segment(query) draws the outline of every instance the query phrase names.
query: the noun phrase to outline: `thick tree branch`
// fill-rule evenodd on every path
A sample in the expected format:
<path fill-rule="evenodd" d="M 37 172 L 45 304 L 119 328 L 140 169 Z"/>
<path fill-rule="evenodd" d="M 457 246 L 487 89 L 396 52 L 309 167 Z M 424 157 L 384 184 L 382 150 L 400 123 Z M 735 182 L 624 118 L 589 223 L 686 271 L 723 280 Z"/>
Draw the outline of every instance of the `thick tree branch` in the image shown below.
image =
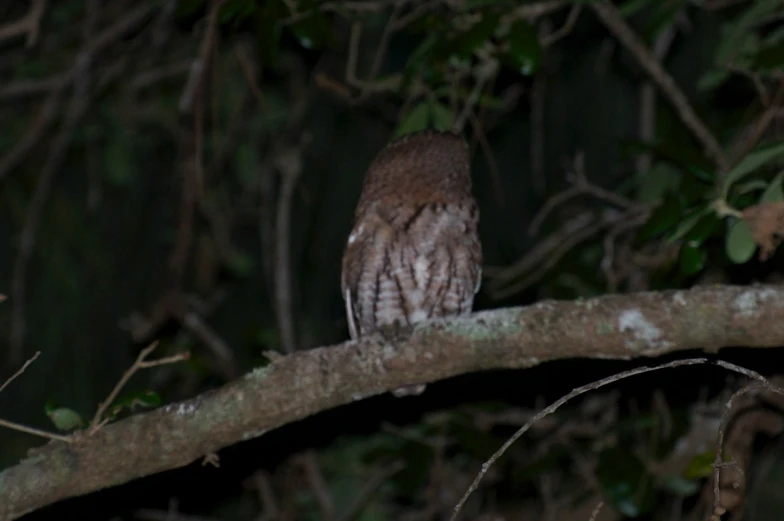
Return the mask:
<path fill-rule="evenodd" d="M 181 467 L 233 443 L 259 436 L 270 430 L 330 408 L 404 386 L 434 381 L 479 370 L 530 367 L 549 360 L 577 357 L 627 359 L 697 348 L 716 349 L 722 347 L 772 347 L 784 345 L 784 286 L 733 287 L 729 286 L 702 286 L 691 290 L 607 296 L 578 302 L 544 301 L 528 307 L 482 312 L 458 319 L 420 324 L 410 336 L 392 344 L 376 338 L 309 350 L 282 357 L 214 391 L 106 426 L 94 434 L 81 433 L 70 443 L 52 441 L 18 464 L 0 473 L 0 521 L 8 521 L 48 504 L 172 468 Z"/>

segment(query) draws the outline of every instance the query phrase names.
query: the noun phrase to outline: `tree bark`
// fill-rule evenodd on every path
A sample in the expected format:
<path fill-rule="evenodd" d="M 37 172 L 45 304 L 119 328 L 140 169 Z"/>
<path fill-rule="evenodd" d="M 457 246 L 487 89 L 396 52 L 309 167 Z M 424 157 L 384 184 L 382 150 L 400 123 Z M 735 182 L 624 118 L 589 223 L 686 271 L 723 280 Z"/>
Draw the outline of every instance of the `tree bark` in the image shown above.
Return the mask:
<path fill-rule="evenodd" d="M 299 352 L 281 358 L 213 391 L 105 426 L 95 434 L 77 433 L 71 443 L 53 441 L 33 451 L 28 458 L 0 473 L 0 520 L 6 521 L 65 498 L 81 495 L 165 470 L 184 466 L 233 443 L 251 438 L 323 410 L 405 386 L 429 382 L 480 370 L 530 367 L 549 360 L 578 357 L 628 359 L 698 348 L 713 350 L 723 347 L 772 347 L 784 345 L 784 286 L 704 286 L 689 290 L 616 295 L 572 302 L 545 301 L 526 307 L 480 312 L 464 317 L 420 324 L 412 333 L 393 342 L 374 338 Z"/>

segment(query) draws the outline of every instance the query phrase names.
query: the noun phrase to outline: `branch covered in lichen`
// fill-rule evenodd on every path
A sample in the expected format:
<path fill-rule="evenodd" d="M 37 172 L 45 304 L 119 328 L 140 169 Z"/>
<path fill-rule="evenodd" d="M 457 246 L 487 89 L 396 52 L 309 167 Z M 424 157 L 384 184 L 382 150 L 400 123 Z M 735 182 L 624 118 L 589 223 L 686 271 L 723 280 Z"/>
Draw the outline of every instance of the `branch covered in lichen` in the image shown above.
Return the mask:
<path fill-rule="evenodd" d="M 544 301 L 531 306 L 482 312 L 457 319 L 430 322 L 417 327 L 410 336 L 388 344 L 377 338 L 308 350 L 283 357 L 213 391 L 105 426 L 93 434 L 80 434 L 70 443 L 52 441 L 15 466 L 0 472 L 0 520 L 5 521 L 65 498 L 81 495 L 165 470 L 183 466 L 227 446 L 339 405 L 409 385 L 434 381 L 481 370 L 530 367 L 549 360 L 579 357 L 628 359 L 697 348 L 746 347 L 772 347 L 784 345 L 784 287 L 768 286 L 749 287 L 713 286 L 689 290 L 609 296 L 573 302 Z"/>

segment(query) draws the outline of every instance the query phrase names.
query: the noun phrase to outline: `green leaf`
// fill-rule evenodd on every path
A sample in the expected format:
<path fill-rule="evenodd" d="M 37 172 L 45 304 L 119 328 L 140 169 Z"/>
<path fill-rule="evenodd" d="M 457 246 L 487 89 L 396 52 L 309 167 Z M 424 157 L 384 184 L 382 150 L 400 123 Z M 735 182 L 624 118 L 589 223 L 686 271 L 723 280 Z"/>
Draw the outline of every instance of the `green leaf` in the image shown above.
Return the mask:
<path fill-rule="evenodd" d="M 54 408 L 46 407 L 46 413 L 57 429 L 63 431 L 71 431 L 82 427 L 84 423 L 80 415 L 72 409 L 64 407 Z"/>
<path fill-rule="evenodd" d="M 781 10 L 781 0 L 758 0 L 750 4 L 749 8 L 743 10 L 739 16 L 733 18 L 724 26 L 714 60 L 716 64 L 726 65 L 731 62 L 737 67 L 740 61 L 756 50 L 758 43 L 754 29 L 758 24 Z"/>
<path fill-rule="evenodd" d="M 653 13 L 647 11 L 645 18 L 648 20 L 642 31 L 645 40 L 652 44 L 661 33 L 671 27 L 675 18 L 684 11 L 684 6 L 682 1 L 670 1 L 662 2 L 655 2 L 651 5 Z"/>
<path fill-rule="evenodd" d="M 682 246 L 680 251 L 679 264 L 680 271 L 686 275 L 693 275 L 699 272 L 704 268 L 707 257 L 707 253 L 698 245 L 693 242 L 685 242 Z"/>
<path fill-rule="evenodd" d="M 652 213 L 649 219 L 640 229 L 637 234 L 638 240 L 644 242 L 650 240 L 670 231 L 682 218 L 683 209 L 679 199 L 672 193 L 668 193 L 662 202 Z"/>
<path fill-rule="evenodd" d="M 696 479 L 711 476 L 713 472 L 713 465 L 715 458 L 715 452 L 709 451 L 694 456 L 688 464 L 684 472 L 684 477 L 687 479 Z"/>
<path fill-rule="evenodd" d="M 756 179 L 744 183 L 737 186 L 734 191 L 738 194 L 744 194 L 755 191 L 759 190 L 763 190 L 771 186 L 766 182 L 760 179 Z"/>
<path fill-rule="evenodd" d="M 160 406 L 162 400 L 158 394 L 149 390 L 129 394 L 122 397 L 112 404 L 109 410 L 108 417 L 114 419 L 124 410 L 132 411 L 138 408 L 152 408 Z"/>
<path fill-rule="evenodd" d="M 730 75 L 729 71 L 726 69 L 710 69 L 701 76 L 697 83 L 698 90 L 704 92 L 716 89 L 729 79 Z"/>
<path fill-rule="evenodd" d="M 435 34 L 431 34 L 424 39 L 410 55 L 407 60 L 404 69 L 404 78 L 401 84 L 401 91 L 407 91 L 413 80 L 421 72 L 426 73 L 429 68 L 435 54 L 443 37 L 439 32 Z"/>
<path fill-rule="evenodd" d="M 429 102 L 425 101 L 418 104 L 401 119 L 393 136 L 397 137 L 428 128 L 430 121 L 430 114 L 431 110 Z"/>
<path fill-rule="evenodd" d="M 656 161 L 647 172 L 643 172 L 638 178 L 636 191 L 637 195 L 637 200 L 643 203 L 652 203 L 660 200 L 669 192 L 677 190 L 682 178 L 681 172 L 670 164 L 663 161 Z"/>
<path fill-rule="evenodd" d="M 725 246 L 725 250 L 729 259 L 736 264 L 743 264 L 750 260 L 753 255 L 757 245 L 754 243 L 751 230 L 747 222 L 742 219 L 738 219 L 731 227 L 726 237 Z"/>
<path fill-rule="evenodd" d="M 430 108 L 431 110 L 430 114 L 434 128 L 441 131 L 446 131 L 451 129 L 454 119 L 454 115 L 451 109 L 446 105 L 439 103 L 433 103 Z"/>
<path fill-rule="evenodd" d="M 755 171 L 767 163 L 783 155 L 784 155 L 784 141 L 780 141 L 772 144 L 766 144 L 750 152 L 737 163 L 726 175 L 724 189 L 725 198 L 731 184 L 737 181 L 743 177 Z"/>
<path fill-rule="evenodd" d="M 701 216 L 696 223 L 688 232 L 683 235 L 683 241 L 691 243 L 695 246 L 700 246 L 717 230 L 722 221 L 712 208 L 706 205 L 705 212 L 700 212 Z"/>
<path fill-rule="evenodd" d="M 537 69 L 541 60 L 542 50 L 536 30 L 530 23 L 524 20 L 517 20 L 510 26 L 508 38 L 509 52 L 521 74 L 528 76 L 534 73 Z"/>
<path fill-rule="evenodd" d="M 318 10 L 317 6 L 312 6 L 310 14 L 300 21 L 293 24 L 290 28 L 303 48 L 310 49 L 323 49 L 333 42 L 332 25 L 326 15 Z"/>
<path fill-rule="evenodd" d="M 693 209 L 687 214 L 679 218 L 679 223 L 678 228 L 666 239 L 671 243 L 675 242 L 683 238 L 696 227 L 702 218 L 712 211 L 711 207 L 707 205 L 703 205 L 700 209 Z"/>
<path fill-rule="evenodd" d="M 659 487 L 665 490 L 682 497 L 686 497 L 691 496 L 698 492 L 701 488 L 699 482 L 695 480 L 690 480 L 680 476 L 666 476 L 659 480 L 658 483 Z"/>
<path fill-rule="evenodd" d="M 651 511 L 654 506 L 654 492 L 651 479 L 642 461 L 628 448 L 620 446 L 605 449 L 599 455 L 596 474 L 604 495 L 614 507 L 627 516 L 635 517 Z"/>
<path fill-rule="evenodd" d="M 753 67 L 759 70 L 781 70 L 784 66 L 784 42 L 761 49 L 754 58 Z"/>
<path fill-rule="evenodd" d="M 659 143 L 649 143 L 638 141 L 627 141 L 626 143 L 632 151 L 647 152 L 651 152 L 660 158 L 669 162 L 674 166 L 682 169 L 691 174 L 698 179 L 706 181 L 712 182 L 714 178 L 714 170 L 713 163 L 701 151 L 690 145 L 677 140 L 672 140 Z"/>
<path fill-rule="evenodd" d="M 633 15 L 640 10 L 648 6 L 651 0 L 629 0 L 618 6 L 618 10 L 624 18 L 628 18 Z"/>
<path fill-rule="evenodd" d="M 114 405 L 120 405 L 131 408 L 139 406 L 144 407 L 158 407 L 162 402 L 160 396 L 155 392 L 151 390 L 145 390 L 145 391 L 130 393 L 117 400 Z"/>
<path fill-rule="evenodd" d="M 781 187 L 784 180 L 784 172 L 780 172 L 773 180 L 762 195 L 759 202 L 762 203 L 772 203 L 784 200 L 784 189 Z"/>
<path fill-rule="evenodd" d="M 230 22 L 239 23 L 255 12 L 256 6 L 255 2 L 252 0 L 227 0 L 220 8 L 218 14 L 218 19 L 221 24 L 225 24 Z"/>
<path fill-rule="evenodd" d="M 483 46 L 487 41 L 491 39 L 497 28 L 500 18 L 499 14 L 479 11 L 481 18 L 467 30 L 455 38 L 449 45 L 453 52 L 453 54 L 465 59 L 469 58 L 475 50 Z"/>

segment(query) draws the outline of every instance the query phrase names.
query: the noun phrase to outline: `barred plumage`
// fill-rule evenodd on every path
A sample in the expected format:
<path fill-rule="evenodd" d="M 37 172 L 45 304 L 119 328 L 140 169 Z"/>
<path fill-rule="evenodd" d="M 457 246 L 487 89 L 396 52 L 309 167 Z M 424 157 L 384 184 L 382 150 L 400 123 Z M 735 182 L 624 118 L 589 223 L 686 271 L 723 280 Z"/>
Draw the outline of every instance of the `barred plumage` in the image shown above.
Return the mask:
<path fill-rule="evenodd" d="M 470 166 L 466 142 L 456 134 L 427 130 L 399 138 L 383 149 L 369 166 L 355 216 L 354 224 L 343 256 L 342 287 L 351 337 L 356 339 L 364 335 L 410 325 L 429 318 L 451 316 L 470 312 L 480 284 L 482 256 L 478 235 L 478 210 L 471 192 Z"/>

